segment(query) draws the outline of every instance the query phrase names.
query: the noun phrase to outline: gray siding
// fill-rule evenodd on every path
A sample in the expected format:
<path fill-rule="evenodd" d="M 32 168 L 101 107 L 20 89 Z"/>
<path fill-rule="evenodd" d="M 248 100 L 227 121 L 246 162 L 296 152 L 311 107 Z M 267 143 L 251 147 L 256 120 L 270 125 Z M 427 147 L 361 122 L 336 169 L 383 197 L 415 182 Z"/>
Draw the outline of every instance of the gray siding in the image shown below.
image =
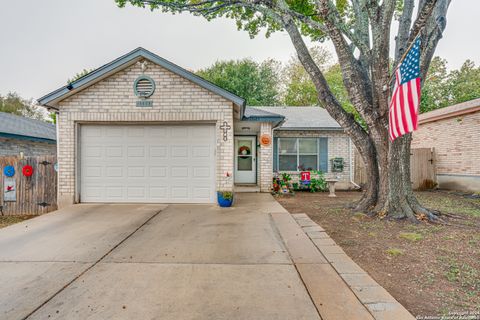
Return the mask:
<path fill-rule="evenodd" d="M 0 138 L 0 156 L 12 156 L 19 155 L 21 151 L 26 156 L 51 155 L 56 155 L 56 143 L 51 143 L 19 139 L 5 138 Z"/>

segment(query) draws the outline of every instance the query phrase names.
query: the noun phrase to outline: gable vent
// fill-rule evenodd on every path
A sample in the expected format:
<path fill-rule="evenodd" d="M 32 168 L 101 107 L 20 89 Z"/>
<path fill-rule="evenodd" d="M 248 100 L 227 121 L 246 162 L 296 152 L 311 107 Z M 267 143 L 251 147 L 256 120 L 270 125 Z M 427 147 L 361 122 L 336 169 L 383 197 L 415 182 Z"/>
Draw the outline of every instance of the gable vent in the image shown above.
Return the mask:
<path fill-rule="evenodd" d="M 147 98 L 151 96 L 154 93 L 155 89 L 155 82 L 150 77 L 143 75 L 142 75 L 135 80 L 134 85 L 134 89 L 135 95 L 139 97 L 140 98 Z"/>

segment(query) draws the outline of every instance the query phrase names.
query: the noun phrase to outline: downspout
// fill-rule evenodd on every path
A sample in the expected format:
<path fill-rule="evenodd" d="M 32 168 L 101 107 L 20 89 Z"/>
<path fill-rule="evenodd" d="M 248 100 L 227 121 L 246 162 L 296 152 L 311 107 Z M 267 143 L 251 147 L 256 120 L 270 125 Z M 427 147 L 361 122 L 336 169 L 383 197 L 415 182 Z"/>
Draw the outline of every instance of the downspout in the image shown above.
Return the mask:
<path fill-rule="evenodd" d="M 349 174 L 350 178 L 350 183 L 354 185 L 355 189 L 361 189 L 361 187 L 357 184 L 354 182 L 353 171 L 354 170 L 353 161 L 352 154 L 353 156 L 352 147 L 351 138 L 347 138 L 349 139 L 349 160 L 350 170 Z"/>

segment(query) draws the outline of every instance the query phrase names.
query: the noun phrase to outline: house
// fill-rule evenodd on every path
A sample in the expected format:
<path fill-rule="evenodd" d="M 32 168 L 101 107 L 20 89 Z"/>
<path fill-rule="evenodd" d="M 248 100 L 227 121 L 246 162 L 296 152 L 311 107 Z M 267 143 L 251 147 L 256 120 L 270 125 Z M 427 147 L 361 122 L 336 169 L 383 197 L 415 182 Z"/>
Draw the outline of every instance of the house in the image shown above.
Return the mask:
<path fill-rule="evenodd" d="M 419 128 L 413 135 L 412 148 L 434 148 L 436 165 L 436 177 L 439 188 L 476 192 L 480 192 L 480 99 L 473 100 L 425 113 L 419 116 Z"/>
<path fill-rule="evenodd" d="M 19 156 L 22 152 L 24 156 L 56 155 L 56 130 L 55 125 L 42 121 L 24 117 L 8 113 L 0 112 L 0 156 Z"/>
<path fill-rule="evenodd" d="M 282 124 L 273 129 L 273 172 L 291 174 L 293 182 L 298 182 L 300 178 L 300 171 L 320 170 L 329 178 L 338 179 L 337 189 L 350 189 L 354 187 L 353 178 L 353 144 L 342 128 L 328 113 L 324 108 L 316 107 L 287 107 L 253 107 L 246 110 L 255 109 L 277 114 L 286 118 Z"/>
<path fill-rule="evenodd" d="M 257 186 L 260 192 L 270 192 L 274 169 L 298 173 L 298 165 L 304 165 L 305 169 L 330 168 L 330 157 L 344 157 L 347 171 L 339 174 L 347 186 L 350 172 L 349 151 L 344 150 L 350 143 L 339 127 L 328 117 L 328 124 L 317 126 L 311 122 L 302 126 L 300 109 L 286 108 L 251 108 L 245 106 L 245 100 L 144 49 L 138 48 L 129 53 L 93 71 L 81 78 L 40 98 L 38 103 L 56 112 L 59 133 L 58 154 L 59 174 L 58 203 L 60 207 L 80 202 L 212 203 L 216 201 L 216 191 L 232 191 L 236 185 Z M 326 115 L 322 109 L 311 107 L 307 109 L 319 119 Z M 341 141 L 341 146 L 336 146 L 337 141 Z"/>

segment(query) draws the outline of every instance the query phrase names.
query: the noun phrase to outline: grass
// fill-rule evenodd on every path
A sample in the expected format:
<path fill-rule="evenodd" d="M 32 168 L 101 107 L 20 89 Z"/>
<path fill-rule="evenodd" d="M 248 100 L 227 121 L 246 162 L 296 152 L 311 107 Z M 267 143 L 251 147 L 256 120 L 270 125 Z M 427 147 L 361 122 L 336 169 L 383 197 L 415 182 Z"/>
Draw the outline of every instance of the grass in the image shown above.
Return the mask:
<path fill-rule="evenodd" d="M 10 216 L 0 216 L 0 228 L 6 227 L 10 225 L 24 221 L 34 217 L 36 216 L 28 215 L 12 215 Z"/>
<path fill-rule="evenodd" d="M 403 255 L 404 253 L 405 252 L 401 249 L 395 248 L 390 248 L 386 250 L 387 254 L 394 257 L 397 256 Z"/>
<path fill-rule="evenodd" d="M 414 242 L 421 240 L 424 238 L 422 234 L 411 232 L 402 232 L 404 233 L 400 233 L 399 237 L 403 239 L 405 239 Z"/>
<path fill-rule="evenodd" d="M 453 213 L 459 215 L 468 215 L 474 217 L 480 217 L 480 210 L 479 199 L 477 199 L 465 196 L 461 196 L 451 193 L 444 192 L 446 196 L 442 197 L 431 197 L 426 193 L 421 194 L 417 194 L 417 196 L 421 202 L 423 204 L 427 207 L 432 208 L 438 208 L 442 211 L 448 213 Z"/>

